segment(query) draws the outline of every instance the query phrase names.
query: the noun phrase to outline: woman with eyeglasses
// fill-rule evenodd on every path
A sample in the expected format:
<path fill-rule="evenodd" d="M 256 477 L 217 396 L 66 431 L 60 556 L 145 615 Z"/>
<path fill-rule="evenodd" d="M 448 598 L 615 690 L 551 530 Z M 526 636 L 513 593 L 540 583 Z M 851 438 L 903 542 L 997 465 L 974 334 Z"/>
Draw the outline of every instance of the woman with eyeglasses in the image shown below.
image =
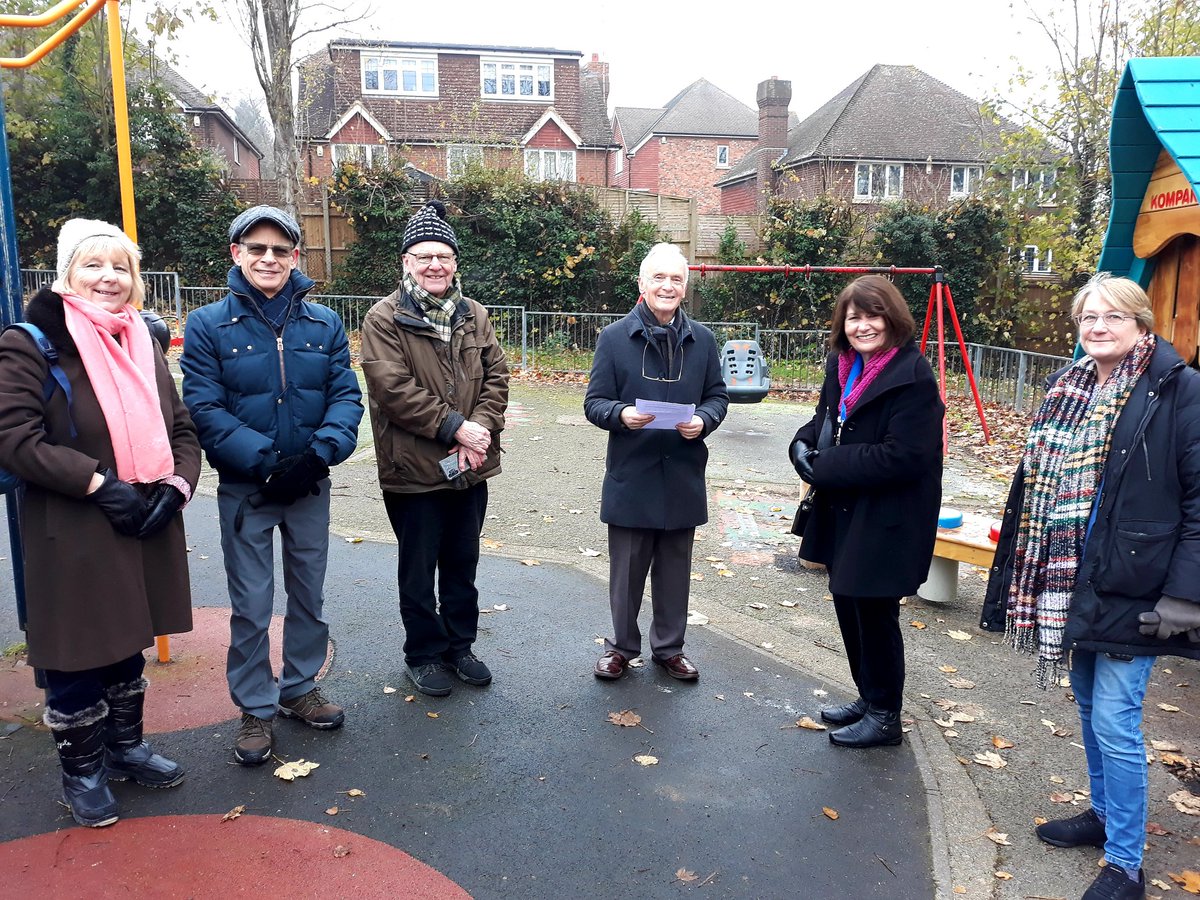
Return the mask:
<path fill-rule="evenodd" d="M 903 296 L 891 282 L 878 274 L 856 278 L 838 296 L 833 315 L 825 378 L 813 418 L 798 430 L 789 449 L 795 470 L 813 491 L 810 516 L 793 527 L 802 533 L 801 558 L 825 565 L 852 678 L 859 694 L 851 703 L 823 710 L 820 717 L 837 728 L 829 732 L 830 741 L 839 746 L 862 748 L 900 744 L 905 663 L 899 620 L 900 598 L 914 594 L 927 575 L 934 548 L 941 493 L 944 407 L 930 366 L 913 341 L 915 324 Z"/>
<path fill-rule="evenodd" d="M 1146 884 L 1141 867 L 1147 820 L 1148 776 L 1141 725 L 1143 700 L 1155 657 L 1171 654 L 1200 660 L 1200 379 L 1169 343 L 1153 334 L 1153 311 L 1147 294 L 1133 281 L 1099 273 L 1077 293 L 1072 308 L 1085 356 L 1056 374 L 1033 423 L 1010 492 L 982 616 L 982 628 L 1003 633 L 1013 648 L 1037 656 L 1036 680 L 1041 688 L 1057 687 L 1066 670 L 1079 712 L 1090 783 L 1091 808 L 1076 816 L 1040 824 L 1035 831 L 1041 840 L 1056 847 L 1103 846 L 1106 863 L 1084 895 L 1084 900 L 1143 898 Z"/>

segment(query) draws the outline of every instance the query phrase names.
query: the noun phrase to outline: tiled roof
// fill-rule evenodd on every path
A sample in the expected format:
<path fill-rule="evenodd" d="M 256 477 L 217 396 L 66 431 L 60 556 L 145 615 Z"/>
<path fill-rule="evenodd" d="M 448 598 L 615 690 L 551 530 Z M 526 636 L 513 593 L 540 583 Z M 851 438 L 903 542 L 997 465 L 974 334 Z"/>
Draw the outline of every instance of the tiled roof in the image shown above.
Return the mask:
<path fill-rule="evenodd" d="M 296 129 L 298 137 L 322 139 L 329 131 L 338 118 L 334 111 L 334 66 L 327 50 L 321 50 L 303 59 L 298 63 L 299 85 L 297 100 Z"/>
<path fill-rule="evenodd" d="M 330 47 L 412 49 L 414 50 L 458 52 L 468 54 L 523 54 L 562 57 L 582 57 L 582 51 L 537 47 L 476 45 L 417 42 L 384 41 L 365 39 L 340 39 L 331 42 Z"/>
<path fill-rule="evenodd" d="M 774 157 L 782 157 L 781 152 L 777 150 L 771 151 L 765 151 L 761 149 L 756 149 L 745 154 L 719 181 L 715 182 L 715 186 L 720 187 L 728 186 L 747 177 L 756 177 L 759 156 L 764 152 L 773 152 Z"/>
<path fill-rule="evenodd" d="M 616 111 L 626 148 L 634 149 L 650 135 L 687 135 L 736 138 L 753 138 L 757 136 L 758 112 L 702 78 L 682 90 L 662 108 L 620 108 Z"/>
<path fill-rule="evenodd" d="M 613 134 L 608 115 L 603 79 L 598 73 L 580 69 L 581 117 L 579 133 L 585 145 L 592 146 L 609 146 L 614 143 Z"/>
<path fill-rule="evenodd" d="M 879 159 L 957 161 L 985 161 L 995 155 L 1003 131 L 1015 126 L 997 124 L 983 112 L 979 103 L 913 66 L 875 65 L 868 72 L 845 88 L 789 133 L 788 152 L 782 164 L 789 165 L 812 157 L 852 159 Z"/>

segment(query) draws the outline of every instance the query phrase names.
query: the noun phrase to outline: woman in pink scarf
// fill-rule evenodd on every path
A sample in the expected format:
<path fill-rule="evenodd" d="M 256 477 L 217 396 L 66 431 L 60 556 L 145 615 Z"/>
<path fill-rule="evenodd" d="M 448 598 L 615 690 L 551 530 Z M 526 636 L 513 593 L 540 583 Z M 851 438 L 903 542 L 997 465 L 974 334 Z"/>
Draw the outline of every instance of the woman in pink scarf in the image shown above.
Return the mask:
<path fill-rule="evenodd" d="M 49 366 L 29 335 L 10 328 L 0 338 L 0 465 L 21 477 L 21 535 L 24 543 L 28 663 L 43 673 L 47 693 L 44 720 L 54 738 L 62 771 L 63 796 L 77 823 L 93 827 L 115 823 L 119 811 L 108 781 L 129 779 L 153 787 L 173 787 L 183 779 L 179 765 L 154 752 L 143 738 L 144 651 L 157 635 L 191 630 L 191 605 L 182 510 L 199 478 L 200 458 L 196 434 L 163 356 L 138 311 L 143 295 L 137 246 L 115 227 L 105 222 L 71 219 L 60 230 L 56 283 L 33 296 L 25 311 L 26 321 L 38 326 L 56 350 L 72 391 L 46 390 Z"/>
<path fill-rule="evenodd" d="M 913 594 L 925 579 L 933 553 L 941 493 L 943 404 L 930 366 L 913 341 L 915 323 L 901 294 L 888 279 L 870 274 L 853 281 L 840 293 L 834 310 L 824 384 L 813 419 L 798 430 L 789 450 L 794 467 L 813 490 L 812 511 L 804 525 L 800 557 L 825 566 L 857 696 L 851 703 L 821 711 L 822 719 L 839 728 L 828 733 L 834 745 L 863 748 L 901 743 L 900 719 L 905 671 L 899 616 L 899 598 Z"/>

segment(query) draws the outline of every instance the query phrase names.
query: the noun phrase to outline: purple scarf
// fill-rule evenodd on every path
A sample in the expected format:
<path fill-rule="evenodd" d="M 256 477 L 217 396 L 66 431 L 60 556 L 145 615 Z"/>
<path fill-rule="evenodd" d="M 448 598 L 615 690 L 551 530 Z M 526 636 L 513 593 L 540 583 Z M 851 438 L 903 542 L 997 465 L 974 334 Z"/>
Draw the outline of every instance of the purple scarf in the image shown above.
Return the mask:
<path fill-rule="evenodd" d="M 869 386 L 898 352 L 899 347 L 893 347 L 887 350 L 873 355 L 864 365 L 862 373 L 856 380 L 850 392 L 842 395 L 842 403 L 845 407 L 847 416 Z M 838 364 L 838 373 L 839 383 L 844 392 L 848 377 L 858 354 L 855 350 L 849 349 L 839 353 Z"/>

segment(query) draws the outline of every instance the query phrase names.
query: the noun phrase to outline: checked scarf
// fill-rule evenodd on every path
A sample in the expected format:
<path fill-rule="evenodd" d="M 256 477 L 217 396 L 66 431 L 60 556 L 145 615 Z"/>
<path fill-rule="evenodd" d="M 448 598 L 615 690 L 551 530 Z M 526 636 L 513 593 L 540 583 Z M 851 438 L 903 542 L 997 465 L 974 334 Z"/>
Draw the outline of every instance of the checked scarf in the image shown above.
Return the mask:
<path fill-rule="evenodd" d="M 1113 427 L 1140 376 L 1146 371 L 1155 346 L 1155 336 L 1150 332 L 1139 339 L 1102 385 L 1097 386 L 1096 362 L 1087 356 L 1077 362 L 1050 389 L 1031 426 L 1023 458 L 1025 490 L 1014 554 L 1014 576 L 1009 590 L 1006 641 L 1021 652 L 1038 653 L 1037 682 L 1044 690 L 1061 677 L 1062 639 L 1092 509 L 1110 447 Z"/>
<path fill-rule="evenodd" d="M 436 297 L 421 288 L 410 273 L 405 272 L 402 283 L 405 291 L 413 298 L 424 313 L 426 319 L 434 328 L 439 338 L 446 343 L 450 342 L 452 330 L 452 318 L 457 302 L 462 298 L 460 281 L 456 275 L 452 284 L 441 298 Z"/>

